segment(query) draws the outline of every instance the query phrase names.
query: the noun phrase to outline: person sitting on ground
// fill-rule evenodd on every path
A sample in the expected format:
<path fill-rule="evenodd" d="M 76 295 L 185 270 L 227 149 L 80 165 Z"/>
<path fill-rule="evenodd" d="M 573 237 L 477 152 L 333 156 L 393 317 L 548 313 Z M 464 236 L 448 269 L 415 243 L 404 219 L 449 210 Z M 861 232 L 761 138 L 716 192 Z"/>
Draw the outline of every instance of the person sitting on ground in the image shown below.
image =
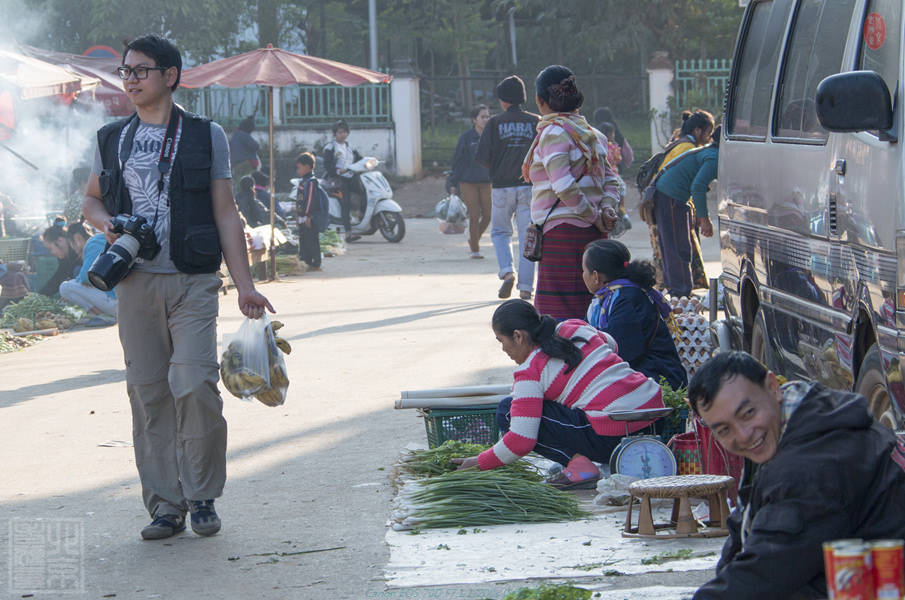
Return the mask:
<path fill-rule="evenodd" d="M 45 230 L 41 237 L 42 242 L 58 261 L 57 270 L 43 285 L 39 290 L 40 294 L 51 297 L 57 294 L 61 283 L 66 280 L 75 277 L 81 267 L 82 262 L 79 256 L 72 248 L 66 236 L 66 221 L 64 217 L 58 216 L 54 220 L 52 225 Z"/>
<path fill-rule="evenodd" d="M 826 598 L 822 542 L 846 538 L 884 539 L 905 537 L 905 442 L 870 417 L 864 396 L 825 388 L 820 383 L 796 381 L 780 386 L 776 376 L 750 355 L 742 352 L 721 352 L 696 371 L 689 384 L 688 399 L 692 409 L 728 451 L 746 459 L 739 495 L 741 505 L 729 515 L 730 534 L 716 568 L 716 577 L 697 590 L 694 600 L 729 599 Z"/>
<path fill-rule="evenodd" d="M 623 242 L 608 239 L 594 241 L 586 247 L 583 258 L 583 278 L 588 290 L 594 295 L 587 313 L 588 323 L 611 335 L 618 345 L 619 356 L 628 362 L 630 367 L 659 382 L 662 376 L 674 390 L 687 385 L 687 374 L 680 360 L 666 320 L 671 317 L 671 308 L 655 288 L 654 268 L 648 261 L 632 260 L 630 252 Z"/>
<path fill-rule="evenodd" d="M 238 189 L 235 196 L 236 202 L 241 215 L 243 216 L 249 227 L 256 227 L 262 225 L 266 222 L 269 223 L 269 211 L 256 199 L 254 191 L 254 180 L 250 175 L 246 175 L 239 180 Z"/>
<path fill-rule="evenodd" d="M 513 395 L 499 402 L 496 421 L 504 435 L 493 447 L 474 457 L 457 460 L 461 468 L 476 466 L 483 470 L 492 469 L 513 462 L 533 450 L 565 467 L 550 483 L 561 488 L 594 488 L 601 472 L 592 461 L 606 463 L 628 428 L 632 432 L 650 426 L 650 421 L 632 422 L 613 421 L 606 415 L 611 412 L 664 407 L 660 386 L 640 372 L 633 370 L 617 353 L 616 341 L 608 333 L 598 331 L 581 320 L 569 320 L 559 323 L 548 315 L 541 316 L 531 303 L 518 298 L 503 303 L 494 311 L 492 329 L 503 350 L 518 366 L 514 374 Z"/>
<path fill-rule="evenodd" d="M 269 221 L 269 214 L 271 203 L 271 195 L 269 189 L 270 178 L 266 173 L 260 170 L 253 170 L 251 176 L 254 181 L 254 190 L 255 198 L 266 208 L 268 215 L 268 223 Z M 280 206 L 278 201 L 273 204 L 275 215 L 281 218 L 277 220 L 281 223 L 280 227 L 286 227 L 285 219 L 286 214 Z"/>
<path fill-rule="evenodd" d="M 0 259 L 0 312 L 7 305 L 22 299 L 29 293 L 29 287 L 27 277 L 24 272 L 24 263 L 17 262 L 10 264 L 6 264 Z"/>
<path fill-rule="evenodd" d="M 116 324 L 117 304 L 114 289 L 106 292 L 94 287 L 88 279 L 88 272 L 95 260 L 105 249 L 106 241 L 103 232 L 92 236 L 82 223 L 73 223 L 67 227 L 66 236 L 72 248 L 82 260 L 81 268 L 75 277 L 61 283 L 59 289 L 60 297 L 86 310 L 90 316 L 83 324 L 88 327 L 101 327 Z"/>

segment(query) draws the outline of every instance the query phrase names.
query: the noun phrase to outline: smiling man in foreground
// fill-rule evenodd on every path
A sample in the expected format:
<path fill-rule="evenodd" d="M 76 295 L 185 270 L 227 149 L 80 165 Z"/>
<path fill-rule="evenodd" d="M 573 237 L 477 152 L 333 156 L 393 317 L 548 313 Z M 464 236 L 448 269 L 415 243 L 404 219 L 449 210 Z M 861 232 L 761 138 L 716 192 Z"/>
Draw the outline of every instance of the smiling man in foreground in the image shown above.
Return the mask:
<path fill-rule="evenodd" d="M 860 395 L 824 388 L 821 384 L 797 381 L 781 386 L 774 374 L 745 352 L 729 352 L 718 354 L 695 373 L 687 389 L 690 405 L 728 451 L 746 458 L 739 505 L 729 518 L 730 535 L 717 566 L 716 577 L 697 590 L 694 599 L 826 598 L 822 542 L 844 538 L 902 538 L 905 534 L 905 444 L 869 416 L 865 399 Z"/>

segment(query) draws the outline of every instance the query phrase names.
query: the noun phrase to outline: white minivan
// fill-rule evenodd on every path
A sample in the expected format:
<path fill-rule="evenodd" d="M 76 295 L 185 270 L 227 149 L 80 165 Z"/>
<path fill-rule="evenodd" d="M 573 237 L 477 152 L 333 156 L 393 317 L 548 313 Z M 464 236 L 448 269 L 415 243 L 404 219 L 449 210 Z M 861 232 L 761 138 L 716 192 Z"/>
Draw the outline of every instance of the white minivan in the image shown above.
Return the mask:
<path fill-rule="evenodd" d="M 902 96 L 903 0 L 751 0 L 740 28 L 727 95 L 718 174 L 719 223 L 724 300 L 734 346 L 750 351 L 776 372 L 791 378 L 813 379 L 835 388 L 859 391 L 868 398 L 873 416 L 893 429 L 905 427 L 905 205 Z"/>

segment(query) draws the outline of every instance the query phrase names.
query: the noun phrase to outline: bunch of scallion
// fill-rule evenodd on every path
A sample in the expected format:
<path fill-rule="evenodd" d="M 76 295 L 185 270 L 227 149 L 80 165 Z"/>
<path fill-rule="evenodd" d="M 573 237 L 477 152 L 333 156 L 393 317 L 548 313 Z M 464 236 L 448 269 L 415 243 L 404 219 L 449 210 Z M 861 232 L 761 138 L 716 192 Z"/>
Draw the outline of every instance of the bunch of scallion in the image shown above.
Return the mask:
<path fill-rule="evenodd" d="M 465 458 L 478 455 L 489 447 L 487 446 L 452 440 L 448 440 L 438 447 L 427 450 L 419 450 L 413 451 L 401 458 L 399 466 L 400 470 L 416 477 L 431 477 L 455 471 L 459 465 L 452 462 L 452 458 Z M 500 468 L 510 472 L 519 474 L 525 478 L 539 481 L 541 478 L 536 467 L 525 461 L 518 461 Z"/>
<path fill-rule="evenodd" d="M 552 522 L 585 518 L 589 515 L 579 508 L 577 499 L 573 495 L 556 489 L 535 479 L 526 478 L 525 474 L 502 469 L 483 471 L 467 469 L 409 482 L 400 491 L 393 514 L 394 530 L 412 529 L 485 526 L 502 524 Z"/>

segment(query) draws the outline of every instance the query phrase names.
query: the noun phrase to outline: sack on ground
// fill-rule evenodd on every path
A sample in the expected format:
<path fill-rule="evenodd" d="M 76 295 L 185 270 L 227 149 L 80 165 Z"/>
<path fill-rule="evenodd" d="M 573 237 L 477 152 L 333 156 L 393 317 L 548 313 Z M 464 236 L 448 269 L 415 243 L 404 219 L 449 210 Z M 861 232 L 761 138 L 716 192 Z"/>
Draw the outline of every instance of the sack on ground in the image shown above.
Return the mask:
<path fill-rule="evenodd" d="M 228 338 L 227 347 L 221 358 L 220 373 L 224 385 L 229 392 L 238 398 L 247 399 L 253 396 L 267 406 L 277 406 L 283 404 L 289 383 L 283 353 L 288 353 L 292 350 L 287 341 L 274 335 L 274 331 L 283 326 L 279 321 L 273 321 L 265 314 L 261 319 L 245 319 L 237 332 Z"/>

